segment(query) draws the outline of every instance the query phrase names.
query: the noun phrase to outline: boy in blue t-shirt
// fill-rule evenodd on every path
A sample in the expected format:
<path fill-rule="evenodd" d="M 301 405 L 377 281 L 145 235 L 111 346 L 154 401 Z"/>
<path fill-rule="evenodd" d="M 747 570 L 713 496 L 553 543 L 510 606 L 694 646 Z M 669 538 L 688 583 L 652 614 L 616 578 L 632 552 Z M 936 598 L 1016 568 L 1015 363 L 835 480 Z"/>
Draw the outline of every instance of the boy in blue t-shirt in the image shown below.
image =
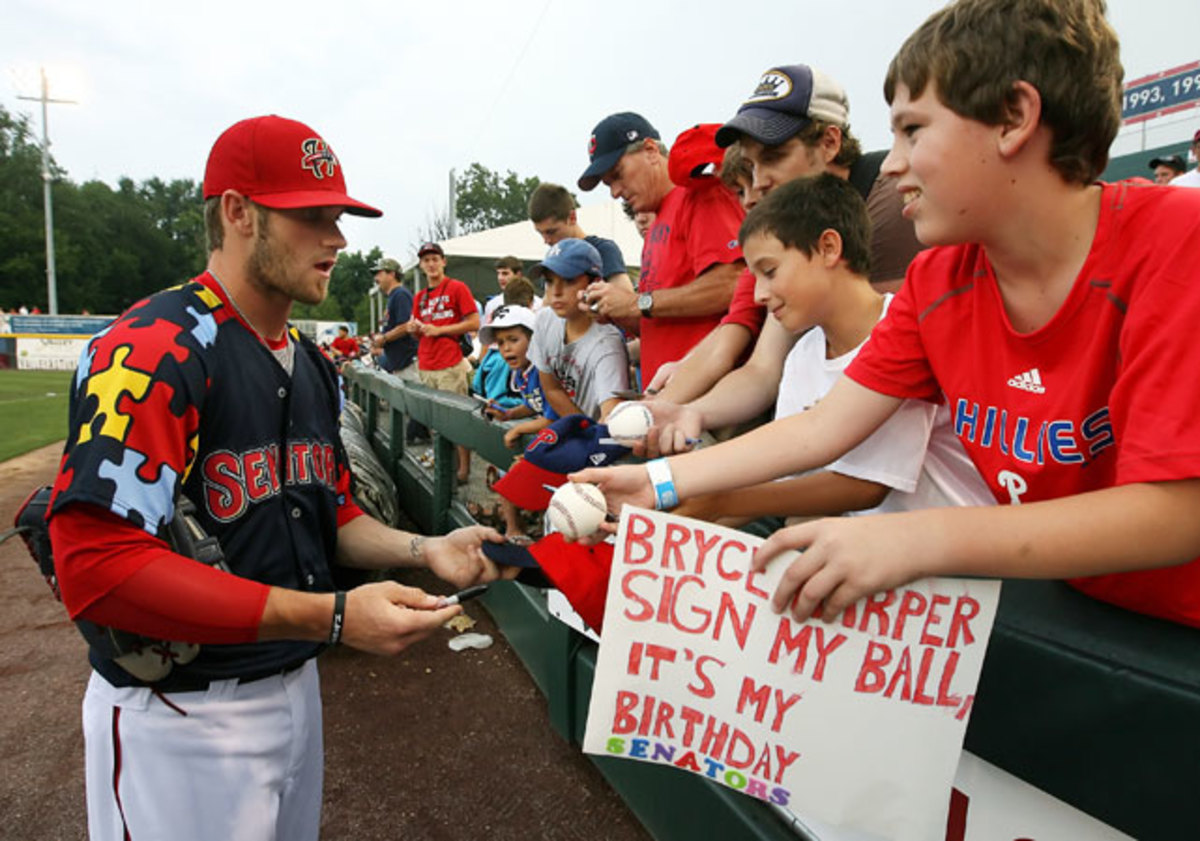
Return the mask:
<path fill-rule="evenodd" d="M 494 312 L 491 322 L 480 330 L 480 340 L 485 346 L 495 344 L 495 351 L 511 372 L 508 379 L 508 390 L 520 395 L 520 402 L 509 408 L 492 401 L 485 409 L 485 414 L 492 419 L 504 421 L 529 418 L 523 422 L 514 425 L 505 432 L 504 441 L 509 448 L 516 448 L 523 434 L 532 434 L 549 425 L 553 420 L 544 413 L 554 414 L 544 399 L 537 368 L 528 358 L 528 348 L 534 332 L 535 315 L 529 308 L 514 305 L 501 307 Z M 505 535 L 510 538 L 524 535 L 523 519 L 518 508 L 506 499 L 501 498 L 500 505 L 505 523 Z"/>

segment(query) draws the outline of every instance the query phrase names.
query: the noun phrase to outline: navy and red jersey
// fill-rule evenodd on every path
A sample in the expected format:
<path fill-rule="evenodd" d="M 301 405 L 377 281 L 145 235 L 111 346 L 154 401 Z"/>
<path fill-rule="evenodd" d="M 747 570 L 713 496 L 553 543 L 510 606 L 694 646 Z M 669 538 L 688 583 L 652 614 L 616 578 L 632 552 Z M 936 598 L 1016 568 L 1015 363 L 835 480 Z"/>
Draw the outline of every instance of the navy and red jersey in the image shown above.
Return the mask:
<path fill-rule="evenodd" d="M 332 567 L 338 526 L 359 513 L 350 498 L 350 474 L 339 436 L 339 396 L 335 369 L 312 342 L 291 330 L 295 351 L 290 376 L 264 342 L 239 316 L 211 275 L 207 274 L 137 303 L 87 344 L 72 388 L 68 442 L 51 503 L 51 518 L 73 503 L 87 503 L 116 515 L 150 535 L 162 537 L 180 492 L 195 504 L 200 524 L 219 540 L 232 573 L 253 581 L 303 591 L 333 591 Z M 242 676 L 294 663 L 316 653 L 317 643 L 266 642 L 234 645 L 205 645 L 195 661 L 172 672 L 203 680 Z M 137 555 L 127 563 L 74 580 L 97 591 L 75 594 L 76 605 L 102 597 L 114 581 L 138 572 Z M 93 658 L 93 666 L 117 686 L 136 683 L 123 669 Z"/>

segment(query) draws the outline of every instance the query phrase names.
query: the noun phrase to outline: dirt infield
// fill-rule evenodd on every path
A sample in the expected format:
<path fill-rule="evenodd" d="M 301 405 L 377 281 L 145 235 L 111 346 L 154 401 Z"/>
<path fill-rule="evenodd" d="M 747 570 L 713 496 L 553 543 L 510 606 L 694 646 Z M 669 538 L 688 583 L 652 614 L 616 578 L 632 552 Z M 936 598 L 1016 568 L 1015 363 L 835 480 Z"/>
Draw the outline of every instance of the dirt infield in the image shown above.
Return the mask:
<path fill-rule="evenodd" d="M 568 840 L 645 841 L 649 836 L 580 751 L 559 738 L 549 725 L 543 698 L 483 607 L 468 604 L 467 613 L 497 642 L 488 650 L 454 653 L 447 648 L 450 630 L 394 658 L 379 658 L 342 648 L 321 657 L 327 752 L 323 839 L 438 841 L 484 838 L 494 841 Z M 74 841 L 86 837 L 79 706 L 88 672 L 81 639 L 37 574 L 19 538 L 0 544 L 0 750 L 5 760 L 0 775 L 0 840 Z M 7 527 L 28 490 L 51 479 L 62 447 L 55 444 L 0 465 L 0 524 Z M 445 592 L 436 579 L 421 576 L 408 582 Z"/>

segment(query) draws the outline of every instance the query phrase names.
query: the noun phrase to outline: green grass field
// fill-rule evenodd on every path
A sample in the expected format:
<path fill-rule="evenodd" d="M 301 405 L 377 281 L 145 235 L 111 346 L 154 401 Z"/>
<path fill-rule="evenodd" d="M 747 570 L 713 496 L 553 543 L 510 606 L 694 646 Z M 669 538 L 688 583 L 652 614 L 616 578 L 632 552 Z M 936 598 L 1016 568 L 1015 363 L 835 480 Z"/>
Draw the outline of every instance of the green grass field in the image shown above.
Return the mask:
<path fill-rule="evenodd" d="M 67 430 L 67 407 L 70 384 L 74 373 L 67 371 L 34 371 L 0 370 L 0 462 L 65 438 Z"/>

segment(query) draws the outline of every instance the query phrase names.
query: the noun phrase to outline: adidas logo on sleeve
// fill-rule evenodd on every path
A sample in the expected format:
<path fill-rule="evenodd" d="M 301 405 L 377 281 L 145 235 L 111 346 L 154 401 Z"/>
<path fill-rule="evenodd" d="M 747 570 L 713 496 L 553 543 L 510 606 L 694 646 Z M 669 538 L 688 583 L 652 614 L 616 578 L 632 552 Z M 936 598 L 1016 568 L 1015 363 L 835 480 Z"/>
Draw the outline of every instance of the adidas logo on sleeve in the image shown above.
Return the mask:
<path fill-rule="evenodd" d="M 1046 391 L 1041 379 L 1040 371 L 1035 367 L 1012 378 L 1007 381 L 1008 385 L 1015 388 L 1037 394 L 1042 394 Z"/>

